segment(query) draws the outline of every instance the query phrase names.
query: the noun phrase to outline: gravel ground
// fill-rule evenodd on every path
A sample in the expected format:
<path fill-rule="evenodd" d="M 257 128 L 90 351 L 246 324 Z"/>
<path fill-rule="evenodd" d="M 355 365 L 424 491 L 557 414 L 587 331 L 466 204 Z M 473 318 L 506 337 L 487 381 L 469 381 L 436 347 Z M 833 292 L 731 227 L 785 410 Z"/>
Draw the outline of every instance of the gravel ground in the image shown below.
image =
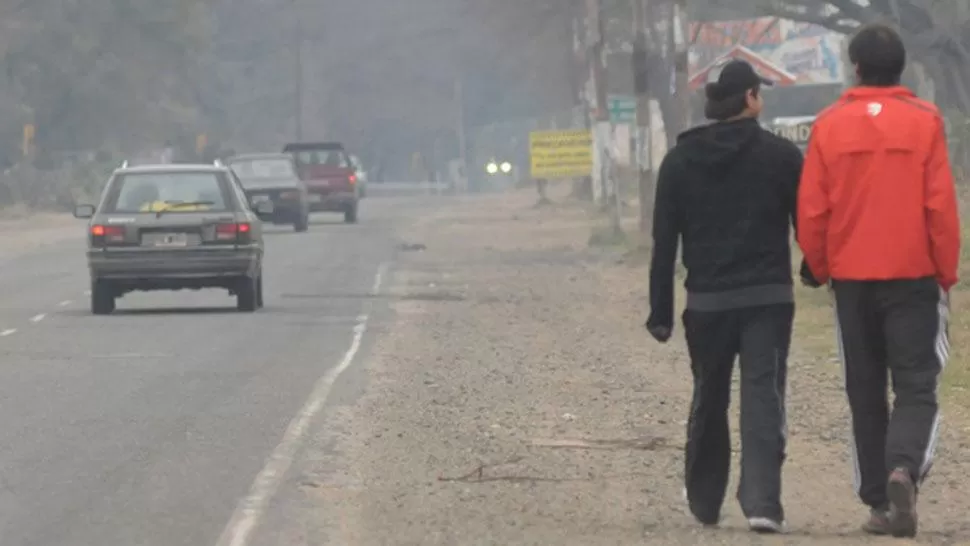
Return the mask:
<path fill-rule="evenodd" d="M 279 498 L 288 521 L 272 544 L 408 545 L 857 544 L 880 542 L 857 532 L 865 512 L 853 496 L 847 446 L 847 410 L 831 343 L 818 341 L 830 315 L 807 313 L 796 328 L 797 343 L 791 363 L 789 460 L 786 467 L 785 498 L 792 533 L 785 537 L 757 537 L 747 533 L 731 489 L 721 530 L 704 530 L 692 523 L 681 498 L 682 448 L 690 387 L 688 366 L 682 339 L 661 347 L 641 330 L 646 308 L 645 264 L 618 259 L 618 254 L 587 248 L 591 221 L 579 207 L 560 205 L 536 209 L 532 193 L 458 200 L 400 231 L 403 240 L 426 245 L 425 251 L 403 253 L 391 269 L 384 295 L 391 301 L 392 315 L 358 365 L 362 392 L 329 411 L 296 466 L 296 476 Z M 923 497 L 923 544 L 957 544 L 970 540 L 969 502 L 962 493 L 970 463 L 964 456 L 969 421 L 960 406 L 950 405 L 937 470 Z"/>

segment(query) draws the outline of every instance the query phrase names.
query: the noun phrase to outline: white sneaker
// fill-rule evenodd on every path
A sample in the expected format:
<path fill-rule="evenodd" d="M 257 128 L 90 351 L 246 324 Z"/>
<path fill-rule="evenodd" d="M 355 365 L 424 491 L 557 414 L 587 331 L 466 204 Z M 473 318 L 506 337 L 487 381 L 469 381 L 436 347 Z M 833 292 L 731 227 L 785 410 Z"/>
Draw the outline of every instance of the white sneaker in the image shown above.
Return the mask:
<path fill-rule="evenodd" d="M 782 534 L 786 532 L 786 527 L 785 522 L 778 522 L 768 518 L 757 517 L 753 518 L 749 518 L 748 521 L 749 529 L 754 532 L 768 534 Z"/>

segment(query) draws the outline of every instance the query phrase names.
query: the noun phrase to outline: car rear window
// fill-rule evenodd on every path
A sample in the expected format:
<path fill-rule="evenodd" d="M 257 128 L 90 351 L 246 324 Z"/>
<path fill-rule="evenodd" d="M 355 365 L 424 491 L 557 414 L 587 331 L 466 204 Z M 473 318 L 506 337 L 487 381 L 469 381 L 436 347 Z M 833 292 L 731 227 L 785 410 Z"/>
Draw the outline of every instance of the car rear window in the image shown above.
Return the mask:
<path fill-rule="evenodd" d="M 220 174 L 212 172 L 184 173 L 132 173 L 120 175 L 114 178 L 102 209 L 103 212 L 126 213 L 153 212 L 164 210 L 169 213 L 197 212 L 202 211 L 223 212 L 231 209 L 231 200 L 228 193 L 226 182 Z"/>
<path fill-rule="evenodd" d="M 301 150 L 294 152 L 294 158 L 297 164 L 303 166 L 313 166 L 322 165 L 343 168 L 350 168 L 350 163 L 346 153 L 340 150 Z"/>
<path fill-rule="evenodd" d="M 251 178 L 287 178 L 296 176 L 291 160 L 287 158 L 261 158 L 259 159 L 243 159 L 231 161 L 229 165 L 239 178 L 244 179 Z"/>

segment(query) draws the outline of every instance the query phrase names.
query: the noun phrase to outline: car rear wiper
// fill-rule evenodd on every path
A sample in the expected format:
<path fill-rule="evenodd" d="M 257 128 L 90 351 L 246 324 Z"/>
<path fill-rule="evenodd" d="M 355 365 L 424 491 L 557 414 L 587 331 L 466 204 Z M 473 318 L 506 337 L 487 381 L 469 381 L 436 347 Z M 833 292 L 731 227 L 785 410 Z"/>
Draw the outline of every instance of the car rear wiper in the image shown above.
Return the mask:
<path fill-rule="evenodd" d="M 211 201 L 167 201 L 163 207 L 156 211 L 156 218 L 160 218 L 163 213 L 167 212 L 179 207 L 196 206 L 210 206 L 215 204 Z"/>

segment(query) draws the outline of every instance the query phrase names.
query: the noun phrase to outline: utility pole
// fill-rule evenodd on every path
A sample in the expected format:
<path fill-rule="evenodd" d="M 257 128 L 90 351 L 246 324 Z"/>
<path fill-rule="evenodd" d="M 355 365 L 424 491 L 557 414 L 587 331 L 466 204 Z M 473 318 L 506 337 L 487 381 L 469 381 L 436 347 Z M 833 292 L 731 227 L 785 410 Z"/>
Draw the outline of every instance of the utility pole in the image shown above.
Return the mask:
<path fill-rule="evenodd" d="M 435 185 L 435 194 L 440 197 L 442 193 L 441 185 L 439 184 L 438 175 L 438 168 L 440 160 L 440 136 L 436 131 L 433 143 L 431 158 L 428 170 L 429 172 L 429 181 Z"/>
<path fill-rule="evenodd" d="M 465 120 L 464 95 L 464 88 L 461 76 L 455 79 L 454 97 L 456 112 L 456 129 L 458 138 L 460 167 L 459 178 L 464 180 L 464 182 L 456 181 L 456 186 L 460 187 L 464 190 L 467 189 L 468 181 L 467 152 Z"/>
<path fill-rule="evenodd" d="M 654 187 L 653 144 L 652 139 L 653 131 L 651 101 L 649 85 L 649 67 L 647 36 L 646 32 L 648 0 L 631 0 L 633 13 L 633 30 L 635 38 L 633 46 L 632 65 L 636 98 L 637 148 L 638 193 L 640 206 L 639 227 L 643 244 L 649 244 L 652 231 L 652 218 L 654 203 Z"/>
<path fill-rule="evenodd" d="M 295 120 L 296 140 L 300 142 L 303 138 L 303 113 L 304 75 L 303 52 L 304 45 L 303 32 L 303 26 L 301 20 L 301 16 L 297 0 L 293 0 L 293 6 L 295 25 L 294 39 L 295 55 L 295 76 L 294 80 L 295 90 Z"/>

